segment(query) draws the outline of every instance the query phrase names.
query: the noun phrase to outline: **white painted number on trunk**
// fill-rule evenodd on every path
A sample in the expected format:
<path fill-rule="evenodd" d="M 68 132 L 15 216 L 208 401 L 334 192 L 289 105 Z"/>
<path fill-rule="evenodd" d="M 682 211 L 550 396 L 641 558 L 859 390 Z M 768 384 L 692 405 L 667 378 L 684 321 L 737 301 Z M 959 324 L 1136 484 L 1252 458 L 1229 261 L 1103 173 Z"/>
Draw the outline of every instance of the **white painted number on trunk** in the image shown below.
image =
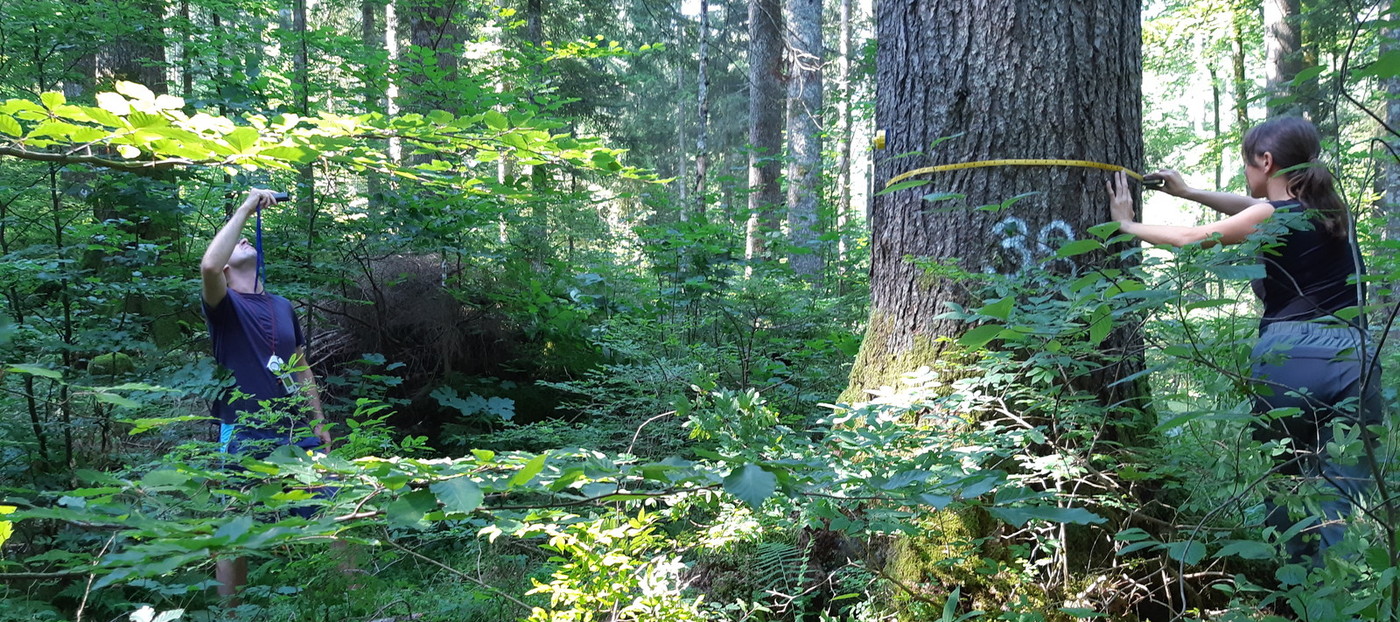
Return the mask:
<path fill-rule="evenodd" d="M 1061 220 L 1053 220 L 1041 228 L 1032 240 L 1029 227 L 1025 221 L 1014 216 L 1003 219 L 993 229 L 1002 236 L 1000 243 L 1004 256 L 1011 265 L 1013 275 L 1034 266 L 1038 258 L 1052 258 L 1060 245 L 1075 239 L 1072 227 Z M 1070 268 L 1074 267 L 1073 261 L 1068 258 L 1059 258 L 1048 261 L 1052 263 L 1062 261 L 1067 263 Z M 989 273 L 998 271 L 993 267 L 989 266 L 984 270 Z"/>

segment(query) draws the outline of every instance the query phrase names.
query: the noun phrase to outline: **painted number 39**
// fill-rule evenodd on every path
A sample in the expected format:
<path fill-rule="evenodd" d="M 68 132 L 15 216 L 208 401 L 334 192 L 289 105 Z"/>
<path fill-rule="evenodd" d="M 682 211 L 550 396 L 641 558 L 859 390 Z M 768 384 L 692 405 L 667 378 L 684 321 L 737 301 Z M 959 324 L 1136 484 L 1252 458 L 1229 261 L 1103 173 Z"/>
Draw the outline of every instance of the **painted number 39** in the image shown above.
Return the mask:
<path fill-rule="evenodd" d="M 1058 247 L 1066 242 L 1076 240 L 1072 227 L 1063 221 L 1057 220 L 1052 221 L 1042 227 L 1032 239 L 1030 228 L 1024 220 L 1013 216 L 1002 219 L 993 230 L 1001 235 L 1000 247 L 1012 273 L 1018 273 L 1033 266 L 1042 258 L 1054 256 Z M 1048 263 L 1066 262 L 1069 268 L 1074 268 L 1074 263 L 1068 258 L 1056 258 Z M 997 272 L 993 266 L 987 266 L 986 272 Z"/>

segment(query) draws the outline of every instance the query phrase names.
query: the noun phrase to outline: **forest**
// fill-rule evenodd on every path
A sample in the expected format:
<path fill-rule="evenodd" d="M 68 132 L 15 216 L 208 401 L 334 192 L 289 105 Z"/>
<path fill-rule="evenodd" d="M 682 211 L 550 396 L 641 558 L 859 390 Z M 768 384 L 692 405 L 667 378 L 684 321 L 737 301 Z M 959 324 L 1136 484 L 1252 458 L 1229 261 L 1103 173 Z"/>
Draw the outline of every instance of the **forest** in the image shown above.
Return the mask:
<path fill-rule="evenodd" d="M 1397 464 L 1395 324 L 1400 241 L 1400 3 L 1371 0 L 123 0 L 0 0 L 0 621 L 745 622 L 1400 620 L 1400 475 Z M 1352 390 L 1316 412 L 1274 400 L 1324 401 L 1310 388 L 1273 391 L 1257 370 L 1292 360 L 1257 348 L 1277 258 L 1314 225 L 1277 205 L 1237 240 L 1216 213 L 1159 169 L 1176 170 L 1191 188 L 1260 197 L 1257 188 L 1329 170 L 1342 205 L 1334 240 L 1363 259 L 1336 282 L 1352 301 L 1314 319 L 1355 337 L 1316 364 L 1360 371 Z M 226 357 L 229 305 L 289 301 L 295 326 L 273 324 L 254 367 L 288 384 L 266 399 Z M 1252 127 L 1307 118 L 1322 140 L 1305 163 L 1257 160 Z M 1315 415 L 1316 442 L 1263 433 Z M 232 450 L 231 437 L 271 428 L 271 443 Z M 1178 244 L 1141 231 L 1208 232 Z M 1358 474 L 1338 486 L 1327 464 Z"/>

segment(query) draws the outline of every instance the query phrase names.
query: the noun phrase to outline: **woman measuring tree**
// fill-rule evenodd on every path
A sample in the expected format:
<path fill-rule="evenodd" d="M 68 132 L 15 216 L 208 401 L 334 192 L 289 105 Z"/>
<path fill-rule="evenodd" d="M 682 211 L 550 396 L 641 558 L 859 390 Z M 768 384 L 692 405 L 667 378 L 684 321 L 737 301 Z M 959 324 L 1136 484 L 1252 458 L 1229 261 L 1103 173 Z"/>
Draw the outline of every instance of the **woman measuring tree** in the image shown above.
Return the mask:
<path fill-rule="evenodd" d="M 1259 337 L 1250 357 L 1254 408 L 1258 421 L 1253 433 L 1259 441 L 1287 441 L 1287 451 L 1278 457 L 1277 471 L 1318 481 L 1324 497 L 1317 510 L 1320 515 L 1292 517 L 1274 494 L 1266 497 L 1266 524 L 1283 532 L 1300 520 L 1312 520 L 1308 528 L 1285 543 L 1291 561 L 1322 565 L 1322 552 L 1341 541 L 1345 520 L 1375 479 L 1368 456 L 1335 456 L 1328 453 L 1338 425 L 1369 426 L 1381 423 L 1379 368 L 1359 310 L 1363 296 L 1359 280 L 1365 270 L 1351 230 L 1348 211 L 1336 191 L 1331 173 L 1319 162 L 1320 136 L 1314 124 L 1297 116 L 1272 119 L 1251 129 L 1244 138 L 1243 156 L 1249 196 L 1191 189 L 1176 171 L 1164 170 L 1148 177 L 1162 180 L 1161 191 L 1205 205 L 1228 216 L 1218 222 L 1192 227 L 1143 224 L 1135 220 L 1126 174 L 1118 172 L 1108 184 L 1111 214 L 1123 231 L 1149 243 L 1175 246 L 1241 243 L 1270 221 L 1287 223 L 1275 244 L 1264 244 L 1258 256 L 1266 275 L 1253 286 L 1264 307 Z"/>

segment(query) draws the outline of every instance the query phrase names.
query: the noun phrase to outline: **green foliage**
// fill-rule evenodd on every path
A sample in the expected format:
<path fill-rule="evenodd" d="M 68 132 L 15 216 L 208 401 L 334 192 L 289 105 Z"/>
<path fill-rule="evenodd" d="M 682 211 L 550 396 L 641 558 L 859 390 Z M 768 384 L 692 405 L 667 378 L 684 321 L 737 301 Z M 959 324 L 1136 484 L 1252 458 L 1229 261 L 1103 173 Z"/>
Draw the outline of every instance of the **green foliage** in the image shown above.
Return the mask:
<path fill-rule="evenodd" d="M 511 156 L 529 164 L 561 163 L 636 176 L 636 169 L 626 169 L 615 160 L 619 152 L 602 147 L 598 140 L 580 140 L 550 133 L 562 123 L 526 112 L 509 121 L 494 109 L 462 118 L 441 110 L 389 119 L 375 114 L 356 116 L 326 114 L 310 119 L 287 113 L 270 118 L 247 114 L 239 125 L 234 120 L 205 113 L 186 114 L 183 98 L 155 94 L 143 85 L 118 81 L 115 92 L 98 93 L 96 106 L 69 105 L 61 92 L 43 93 L 41 105 L 24 99 L 10 99 L 0 106 L 0 131 L 10 136 L 0 144 L 0 152 L 23 159 L 90 164 L 118 170 L 162 169 L 177 166 L 218 166 L 233 174 L 238 170 L 293 170 L 296 165 L 322 161 L 348 167 L 352 171 L 375 170 L 428 186 L 444 185 L 460 192 L 486 193 L 483 179 L 462 179 L 458 168 L 438 158 L 406 168 L 395 164 L 369 142 L 396 139 L 439 157 L 463 157 L 483 162 Z M 114 150 L 119 158 L 70 155 L 81 149 Z"/>
<path fill-rule="evenodd" d="M 654 519 L 643 512 L 634 518 L 605 515 L 596 520 L 563 526 L 541 525 L 536 529 L 549 540 L 544 547 L 561 555 L 549 583 L 538 583 L 531 593 L 549 594 L 549 607 L 534 608 L 528 620 L 532 622 L 566 622 L 594 620 L 606 615 L 608 619 L 631 620 L 697 621 L 706 619 L 700 608 L 700 598 L 682 596 L 680 592 L 680 572 L 684 566 L 678 556 L 666 554 L 664 536 L 654 527 Z M 525 530 L 522 535 L 532 534 L 535 530 Z"/>

